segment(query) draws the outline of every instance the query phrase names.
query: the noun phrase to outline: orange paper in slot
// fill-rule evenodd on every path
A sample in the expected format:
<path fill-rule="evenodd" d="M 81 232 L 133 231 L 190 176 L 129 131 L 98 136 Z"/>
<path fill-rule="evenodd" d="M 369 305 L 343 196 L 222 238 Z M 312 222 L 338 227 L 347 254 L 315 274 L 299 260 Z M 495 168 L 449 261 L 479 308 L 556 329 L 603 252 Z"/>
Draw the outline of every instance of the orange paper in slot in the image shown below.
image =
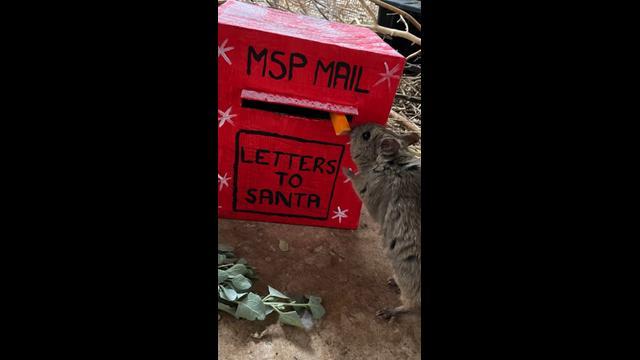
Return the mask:
<path fill-rule="evenodd" d="M 330 115 L 331 121 L 335 131 L 336 135 L 344 135 L 348 134 L 351 130 L 349 124 L 345 115 L 343 114 L 334 113 L 330 113 Z"/>

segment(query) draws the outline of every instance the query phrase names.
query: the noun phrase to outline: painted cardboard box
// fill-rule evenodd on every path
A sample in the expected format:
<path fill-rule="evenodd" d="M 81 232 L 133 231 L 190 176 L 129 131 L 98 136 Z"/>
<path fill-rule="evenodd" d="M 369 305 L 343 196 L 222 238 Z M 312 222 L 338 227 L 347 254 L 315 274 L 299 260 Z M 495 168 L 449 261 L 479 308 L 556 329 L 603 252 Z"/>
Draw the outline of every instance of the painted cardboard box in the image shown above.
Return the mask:
<path fill-rule="evenodd" d="M 218 8 L 218 216 L 224 218 L 353 229 L 357 228 L 362 204 L 340 168 L 347 167 L 357 171 L 349 151 L 349 136 L 336 136 L 328 114 L 333 112 L 346 115 L 351 127 L 367 122 L 386 123 L 403 68 L 405 59 L 369 29 L 302 16 L 230 0 Z"/>

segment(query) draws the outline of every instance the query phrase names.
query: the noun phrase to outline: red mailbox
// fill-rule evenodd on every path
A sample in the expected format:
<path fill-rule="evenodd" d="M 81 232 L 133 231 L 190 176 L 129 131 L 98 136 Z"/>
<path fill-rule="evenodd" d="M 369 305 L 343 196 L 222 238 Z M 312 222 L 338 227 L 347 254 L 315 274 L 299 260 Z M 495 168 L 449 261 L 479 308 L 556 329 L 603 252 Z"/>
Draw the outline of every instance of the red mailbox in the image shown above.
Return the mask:
<path fill-rule="evenodd" d="M 341 170 L 341 166 L 356 169 L 349 152 L 349 136 L 337 136 L 330 120 L 330 113 L 344 114 L 352 127 L 367 122 L 386 123 L 404 65 L 405 59 L 369 29 L 302 16 L 235 1 L 229 1 L 218 8 L 218 216 L 224 218 L 353 229 L 357 228 L 362 204 Z"/>

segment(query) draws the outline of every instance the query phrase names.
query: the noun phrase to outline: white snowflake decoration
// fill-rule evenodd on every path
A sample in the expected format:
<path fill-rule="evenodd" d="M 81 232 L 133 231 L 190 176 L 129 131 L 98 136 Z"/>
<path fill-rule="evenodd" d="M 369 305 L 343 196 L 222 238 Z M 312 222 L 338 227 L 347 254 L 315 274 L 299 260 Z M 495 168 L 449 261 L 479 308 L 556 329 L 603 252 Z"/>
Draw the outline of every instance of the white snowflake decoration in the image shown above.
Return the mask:
<path fill-rule="evenodd" d="M 349 211 L 348 209 L 342 210 L 339 206 L 336 208 L 338 209 L 333 211 L 335 215 L 331 218 L 333 219 L 338 218 L 339 222 L 340 224 L 342 219 L 342 218 L 346 218 L 349 216 L 345 213 Z"/>
<path fill-rule="evenodd" d="M 222 177 L 219 173 L 218 176 L 218 182 L 220 186 L 219 189 L 220 192 L 222 190 L 224 186 L 227 186 L 228 188 L 229 184 L 228 182 L 231 178 L 232 177 L 227 177 L 227 173 L 225 173 Z"/>
<path fill-rule="evenodd" d="M 218 109 L 218 113 L 220 116 L 218 119 L 218 127 L 220 128 L 227 122 L 234 126 L 235 126 L 234 122 L 233 122 L 232 118 L 238 116 L 235 114 L 231 114 L 232 107 L 229 107 L 226 111 L 222 111 Z"/>
<path fill-rule="evenodd" d="M 385 69 L 385 73 L 379 73 L 382 77 L 373 85 L 374 87 L 380 84 L 386 80 L 387 81 L 388 89 L 390 89 L 391 83 L 391 78 L 398 79 L 400 79 L 400 75 L 397 75 L 396 72 L 401 69 L 399 64 L 396 64 L 390 71 L 388 65 L 385 61 L 384 63 Z"/>
<path fill-rule="evenodd" d="M 228 40 L 229 39 L 225 39 L 222 43 L 222 44 L 218 46 L 218 57 L 219 59 L 221 55 L 225 61 L 226 62 L 230 65 L 232 64 L 231 60 L 230 59 L 226 53 L 227 52 L 234 49 L 234 47 L 226 47 Z"/>

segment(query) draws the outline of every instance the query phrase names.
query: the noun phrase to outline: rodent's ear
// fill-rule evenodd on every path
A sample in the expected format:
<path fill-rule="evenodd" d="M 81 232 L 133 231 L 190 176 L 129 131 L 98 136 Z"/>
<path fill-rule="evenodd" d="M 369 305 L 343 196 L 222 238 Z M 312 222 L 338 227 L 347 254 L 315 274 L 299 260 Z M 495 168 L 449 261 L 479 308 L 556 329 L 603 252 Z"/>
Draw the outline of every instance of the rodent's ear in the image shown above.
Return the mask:
<path fill-rule="evenodd" d="M 418 142 L 419 141 L 419 137 L 418 134 L 414 133 L 410 133 L 408 134 L 403 136 L 402 139 L 405 142 L 406 146 L 412 145 Z"/>
<path fill-rule="evenodd" d="M 393 138 L 385 138 L 381 141 L 380 145 L 380 149 L 381 153 L 382 154 L 386 156 L 394 155 L 399 151 L 400 147 L 400 142 L 397 140 Z"/>

